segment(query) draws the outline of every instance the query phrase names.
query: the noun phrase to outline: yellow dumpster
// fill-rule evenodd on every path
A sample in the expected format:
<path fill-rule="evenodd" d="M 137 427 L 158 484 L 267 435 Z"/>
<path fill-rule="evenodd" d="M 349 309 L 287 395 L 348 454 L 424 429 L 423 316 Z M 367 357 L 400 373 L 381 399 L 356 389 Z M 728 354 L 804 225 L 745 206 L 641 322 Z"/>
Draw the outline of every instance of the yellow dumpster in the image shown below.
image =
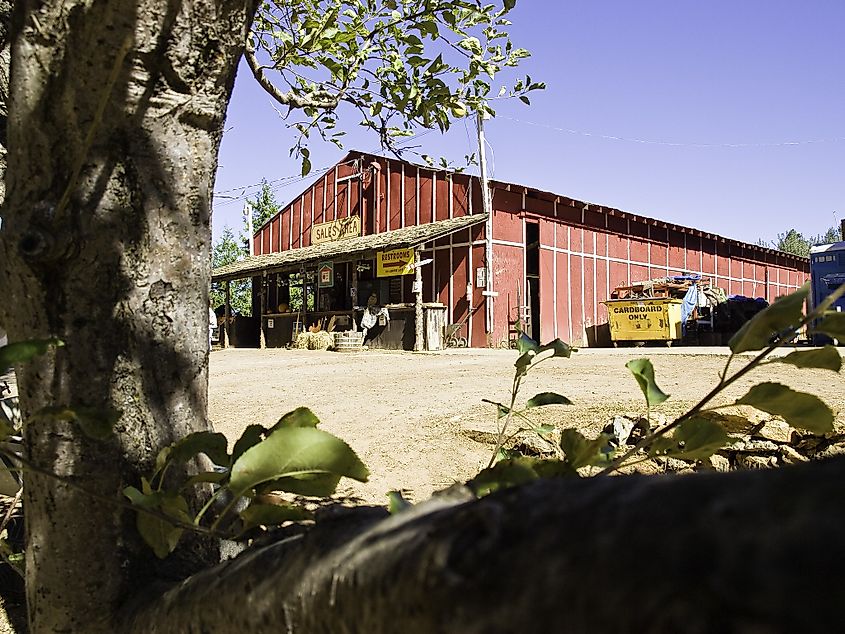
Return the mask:
<path fill-rule="evenodd" d="M 611 340 L 615 343 L 621 341 L 664 341 L 668 345 L 682 337 L 682 300 L 670 298 L 652 298 L 650 299 L 630 299 L 608 300 L 603 303 L 607 306 Z"/>

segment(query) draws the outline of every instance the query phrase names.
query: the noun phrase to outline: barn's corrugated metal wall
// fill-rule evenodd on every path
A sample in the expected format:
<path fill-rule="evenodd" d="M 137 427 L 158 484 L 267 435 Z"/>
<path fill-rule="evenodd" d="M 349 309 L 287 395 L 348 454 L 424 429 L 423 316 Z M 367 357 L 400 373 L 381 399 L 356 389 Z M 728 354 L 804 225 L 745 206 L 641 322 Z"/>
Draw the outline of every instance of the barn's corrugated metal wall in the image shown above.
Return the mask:
<path fill-rule="evenodd" d="M 494 310 L 492 334 L 485 333 L 483 289 L 476 286 L 476 270 L 484 267 L 484 226 L 456 233 L 427 246 L 422 255 L 435 261 L 423 269 L 423 301 L 439 301 L 446 305 L 448 323 L 466 322 L 471 346 L 497 345 L 507 338 L 508 321 L 517 315 L 517 299 L 526 304 L 527 267 L 525 238 L 529 225 L 536 223 L 539 235 L 540 336 L 543 341 L 556 337 L 581 345 L 594 343 L 596 328 L 608 320 L 603 302 L 618 284 L 684 273 L 701 273 L 730 293 L 772 300 L 800 286 L 808 276 L 808 260 L 726 238 L 512 184 L 494 183 L 493 252 Z M 360 214 L 364 235 L 480 212 L 482 208 L 478 178 L 353 151 L 255 233 L 254 246 L 256 255 L 310 245 L 311 225 Z M 410 277 L 402 283 L 409 292 Z"/>

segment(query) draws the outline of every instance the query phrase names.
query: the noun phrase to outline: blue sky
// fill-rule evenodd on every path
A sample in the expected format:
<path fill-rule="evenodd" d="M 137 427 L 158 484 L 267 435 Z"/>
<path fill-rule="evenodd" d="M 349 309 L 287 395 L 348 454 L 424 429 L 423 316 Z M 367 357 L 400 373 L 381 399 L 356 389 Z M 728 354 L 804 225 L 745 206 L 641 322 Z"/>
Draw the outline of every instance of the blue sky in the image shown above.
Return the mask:
<path fill-rule="evenodd" d="M 519 70 L 547 83 L 547 90 L 533 94 L 531 108 L 516 101 L 498 104 L 498 117 L 485 125 L 492 152 L 491 168 L 496 179 L 514 182 L 752 242 L 760 238 L 769 240 L 792 226 L 807 234 L 820 233 L 845 216 L 845 2 L 834 0 L 639 0 L 521 0 L 512 14 L 512 40 L 533 52 Z M 262 177 L 275 182 L 278 201 L 287 203 L 312 180 L 298 180 L 299 164 L 287 155 L 294 138 L 266 95 L 242 64 L 229 109 L 215 188 L 214 233 L 217 237 L 225 224 L 239 229 L 244 195 L 252 195 Z M 458 161 L 476 149 L 474 123 L 458 121 L 445 137 L 434 131 L 417 138 L 422 152 Z M 357 128 L 355 117 L 343 119 L 347 149 L 378 151 L 377 139 Z M 331 166 L 346 153 L 316 140 L 311 146 L 313 169 Z"/>

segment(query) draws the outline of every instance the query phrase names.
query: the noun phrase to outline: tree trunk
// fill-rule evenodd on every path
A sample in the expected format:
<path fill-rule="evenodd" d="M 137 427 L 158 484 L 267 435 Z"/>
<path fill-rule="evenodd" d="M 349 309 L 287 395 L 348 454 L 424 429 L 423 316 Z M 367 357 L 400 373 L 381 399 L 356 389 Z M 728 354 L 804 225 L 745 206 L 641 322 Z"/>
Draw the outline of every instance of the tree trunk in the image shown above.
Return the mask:
<path fill-rule="evenodd" d="M 587 631 L 640 632 L 838 632 L 845 560 L 844 459 L 781 470 L 713 476 L 544 481 L 472 502 L 463 488 L 394 517 L 358 510 L 181 579 L 214 559 L 206 544 L 191 540 L 163 569 L 137 541 L 133 514 L 32 473 L 26 475 L 28 609 L 32 632 L 210 632 L 259 631 L 381 633 Z M 115 499 L 148 468 L 161 446 L 206 426 L 210 196 L 226 104 L 253 7 L 247 0 L 19 1 L 14 10 L 6 192 L 0 236 L 0 319 L 13 341 L 58 336 L 67 346 L 17 369 L 22 403 L 30 418 L 25 432 L 30 461 L 102 496 Z M 73 426 L 41 412 L 45 406 L 123 410 L 114 438 L 92 441 Z"/>
<path fill-rule="evenodd" d="M 13 341 L 56 336 L 67 346 L 18 369 L 21 403 L 31 418 L 24 433 L 31 461 L 104 496 L 119 498 L 124 485 L 137 482 L 161 448 L 189 432 L 206 428 L 210 201 L 223 122 L 252 9 L 248 1 L 177 0 L 24 2 L 15 3 L 9 112 L 7 192 L 0 235 L 0 284 L 7 298 L 1 319 Z M 197 539 L 165 570 L 158 570 L 135 537 L 133 514 L 93 499 L 54 481 L 28 472 L 25 483 L 28 607 L 33 632 L 115 631 L 110 621 L 118 604 L 147 578 L 182 575 L 207 563 L 211 552 Z M 105 442 L 88 439 L 77 427 L 37 413 L 44 406 L 122 410 L 115 438 Z"/>
<path fill-rule="evenodd" d="M 120 631 L 148 634 L 259 632 L 409 634 L 521 632 L 706 634 L 712 632 L 762 633 L 841 632 L 841 599 L 845 594 L 844 499 L 845 457 L 828 461 L 770 471 L 680 476 L 627 476 L 581 480 L 546 480 L 474 501 L 461 489 L 384 520 L 367 513 L 318 523 L 314 530 L 247 553 L 195 576 L 165 593 L 150 594 Z"/>

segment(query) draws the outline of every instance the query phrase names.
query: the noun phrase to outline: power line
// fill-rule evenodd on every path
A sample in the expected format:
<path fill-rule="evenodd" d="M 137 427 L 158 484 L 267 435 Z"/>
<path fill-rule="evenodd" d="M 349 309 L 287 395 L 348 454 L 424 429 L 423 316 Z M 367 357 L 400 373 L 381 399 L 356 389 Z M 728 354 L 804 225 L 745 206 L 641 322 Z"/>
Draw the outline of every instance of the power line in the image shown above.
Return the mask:
<path fill-rule="evenodd" d="M 548 129 L 564 133 L 608 140 L 659 146 L 695 148 L 753 148 L 798 146 L 814 144 L 831 143 L 845 141 L 845 137 L 834 137 L 826 139 L 820 139 L 763 143 L 686 143 L 644 139 L 603 134 L 573 129 L 557 127 L 552 125 L 527 121 L 501 115 L 496 119 L 503 119 L 526 125 Z"/>

